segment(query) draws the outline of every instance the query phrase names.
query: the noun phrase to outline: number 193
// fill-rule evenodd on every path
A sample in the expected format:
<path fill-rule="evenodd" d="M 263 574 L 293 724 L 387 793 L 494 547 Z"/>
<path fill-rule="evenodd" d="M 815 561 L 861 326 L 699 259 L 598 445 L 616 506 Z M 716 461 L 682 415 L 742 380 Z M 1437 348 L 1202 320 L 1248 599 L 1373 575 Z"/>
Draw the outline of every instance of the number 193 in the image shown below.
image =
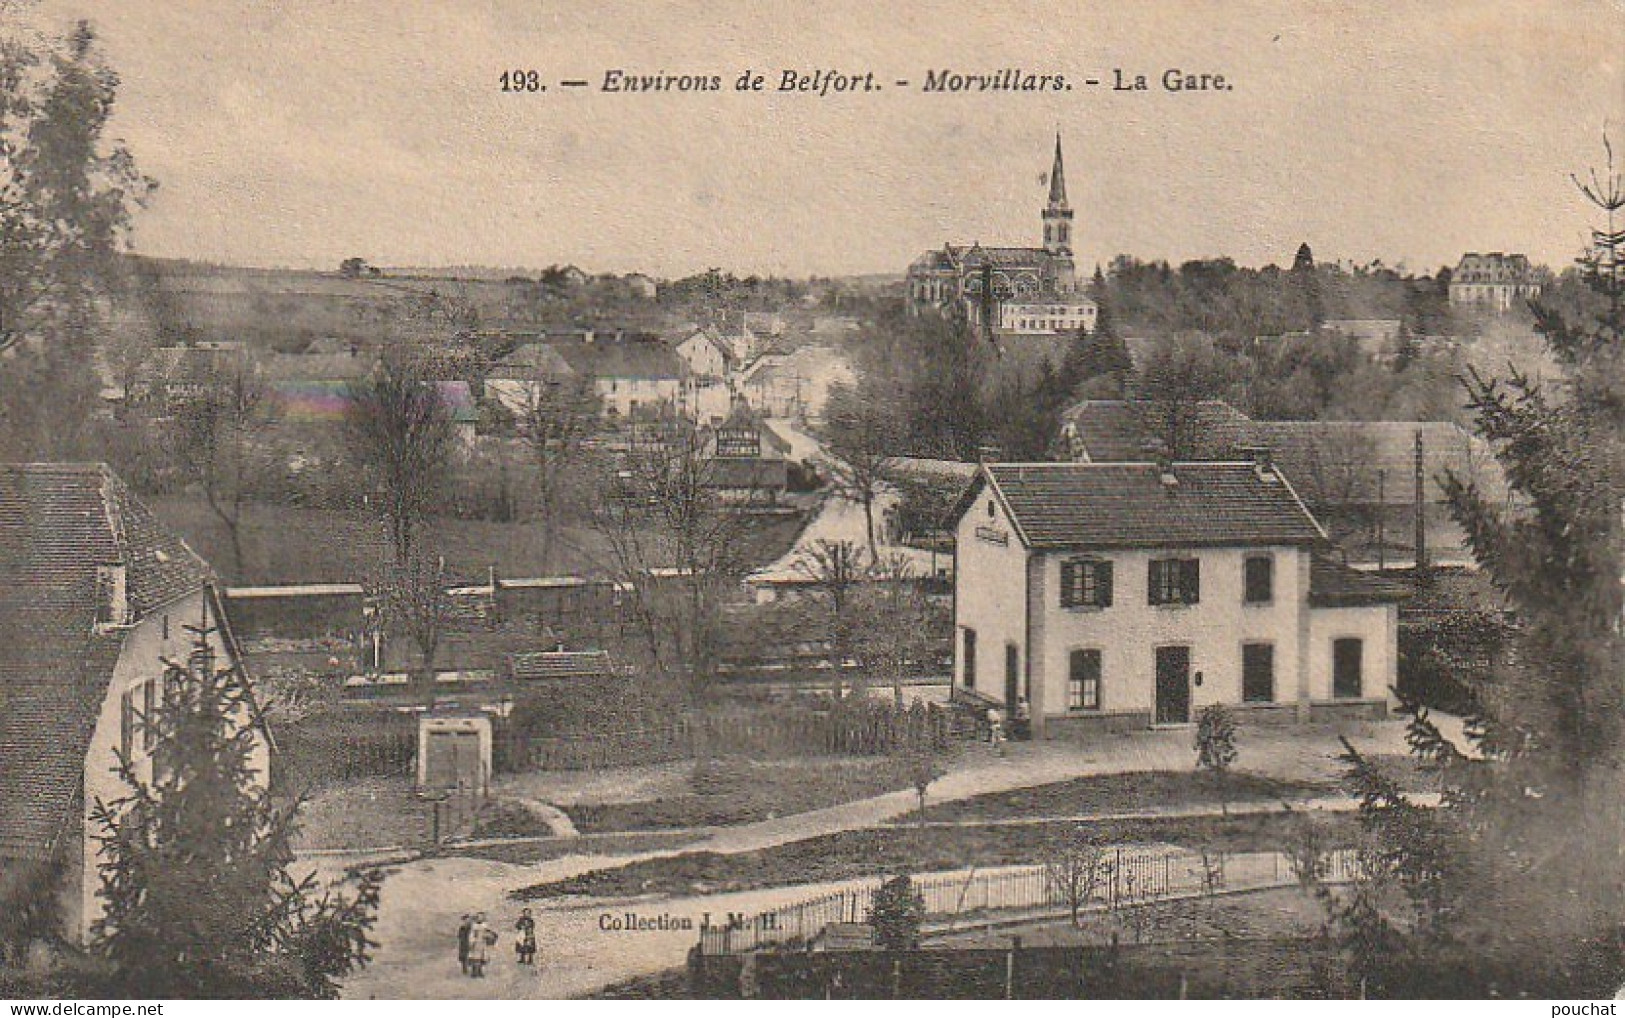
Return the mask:
<path fill-rule="evenodd" d="M 537 92 L 545 90 L 537 70 L 519 70 L 505 70 L 500 77 L 500 87 L 503 92 Z"/>

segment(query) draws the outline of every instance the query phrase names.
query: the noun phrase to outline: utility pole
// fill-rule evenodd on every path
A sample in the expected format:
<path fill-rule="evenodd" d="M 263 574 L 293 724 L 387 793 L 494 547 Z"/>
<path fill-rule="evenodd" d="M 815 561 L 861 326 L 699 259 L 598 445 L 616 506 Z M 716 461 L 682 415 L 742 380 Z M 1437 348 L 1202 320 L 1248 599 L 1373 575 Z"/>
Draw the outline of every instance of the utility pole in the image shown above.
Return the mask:
<path fill-rule="evenodd" d="M 1414 436 L 1414 490 L 1415 566 L 1416 577 L 1419 582 L 1425 580 L 1428 567 L 1425 528 L 1425 512 L 1424 443 L 1422 431 L 1418 429 Z"/>
<path fill-rule="evenodd" d="M 1377 474 L 1378 494 L 1377 502 L 1376 539 L 1379 573 L 1385 570 L 1385 522 L 1386 506 L 1385 493 L 1386 469 L 1379 469 Z"/>

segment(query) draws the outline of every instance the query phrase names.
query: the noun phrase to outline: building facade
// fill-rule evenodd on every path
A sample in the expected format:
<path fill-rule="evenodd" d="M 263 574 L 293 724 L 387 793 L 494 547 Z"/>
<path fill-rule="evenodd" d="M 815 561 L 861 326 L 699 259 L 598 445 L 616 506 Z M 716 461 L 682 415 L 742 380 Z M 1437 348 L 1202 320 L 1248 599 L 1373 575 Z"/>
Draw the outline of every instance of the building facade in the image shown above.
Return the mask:
<path fill-rule="evenodd" d="M 1096 313 L 1093 301 L 1079 291 L 1073 255 L 1074 213 L 1067 199 L 1060 137 L 1057 135 L 1047 201 L 1041 213 L 1043 245 L 1039 247 L 984 247 L 978 242 L 967 247 L 950 243 L 918 257 L 907 270 L 907 288 L 911 310 L 917 313 L 928 310 L 962 315 L 974 325 L 989 324 L 996 331 L 1013 334 L 1052 335 L 1078 327 L 1061 322 L 1093 322 Z M 1038 307 L 1065 307 L 1065 312 L 1037 314 Z"/>
<path fill-rule="evenodd" d="M 1542 288 L 1540 280 L 1524 254 L 1482 253 L 1470 252 L 1465 254 L 1451 276 L 1449 299 L 1453 306 L 1505 312 L 1539 296 Z"/>
<path fill-rule="evenodd" d="M 1386 715 L 1397 676 L 1397 588 L 1328 560 L 1326 536 L 1283 476 L 1269 463 L 1176 463 L 1172 464 L 988 464 L 960 502 L 956 532 L 954 680 L 957 692 L 1017 710 L 1025 699 L 1036 738 L 1092 729 L 1118 730 L 1190 722 L 1207 704 L 1220 703 L 1257 715 L 1291 718 Z"/>
<path fill-rule="evenodd" d="M 96 803 L 114 803 L 129 792 L 118 773 L 120 755 L 129 760 L 137 779 L 149 782 L 164 746 L 148 723 L 171 661 L 187 661 L 195 650 L 196 631 L 203 631 L 217 668 L 239 662 L 237 647 L 224 621 L 212 571 L 184 542 L 166 530 L 106 466 L 91 464 L 0 465 L 0 910 L 48 894 L 56 930 L 68 940 L 84 943 L 101 911 Z M 271 739 L 254 726 L 251 763 L 258 781 L 269 781 Z"/>

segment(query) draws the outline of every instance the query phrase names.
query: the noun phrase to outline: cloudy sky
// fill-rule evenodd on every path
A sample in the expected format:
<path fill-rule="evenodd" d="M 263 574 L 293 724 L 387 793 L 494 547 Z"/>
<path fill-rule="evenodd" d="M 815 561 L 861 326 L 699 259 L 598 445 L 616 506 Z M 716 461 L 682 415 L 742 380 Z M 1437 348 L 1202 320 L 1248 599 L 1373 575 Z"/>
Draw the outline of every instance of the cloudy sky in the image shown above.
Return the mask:
<path fill-rule="evenodd" d="M 90 17 L 123 81 L 113 127 L 162 188 L 137 223 L 136 246 L 147 253 L 264 265 L 331 266 L 351 254 L 385 265 L 577 263 L 592 270 L 681 274 L 714 265 L 737 271 L 786 274 L 900 271 L 918 251 L 947 241 L 1035 244 L 1053 133 L 1063 133 L 1080 260 L 1086 266 L 1119 252 L 1174 260 L 1227 253 L 1242 263 L 1286 262 L 1301 239 L 1320 256 L 1432 268 L 1468 250 L 1520 250 L 1557 265 L 1578 251 L 1588 221 L 1566 175 L 1600 160 L 1604 123 L 1625 150 L 1625 7 L 1617 0 L 1266 3 L 1207 0 L 1001 4 L 592 0 L 371 0 L 38 0 L 33 18 L 55 25 Z M 1051 94 L 929 95 L 890 84 L 941 69 L 984 73 L 1008 67 L 1067 76 L 1074 90 Z M 747 67 L 775 76 L 785 68 L 875 71 L 883 92 L 831 97 L 733 93 L 732 80 Z M 724 93 L 613 95 L 595 89 L 607 70 L 722 75 Z M 1227 74 L 1231 92 L 1164 93 L 1157 80 L 1166 68 Z M 1119 69 L 1148 76 L 1154 90 L 1130 95 L 1081 83 Z M 507 68 L 537 69 L 549 92 L 504 95 L 498 76 Z M 594 89 L 562 90 L 566 78 L 591 79 Z"/>

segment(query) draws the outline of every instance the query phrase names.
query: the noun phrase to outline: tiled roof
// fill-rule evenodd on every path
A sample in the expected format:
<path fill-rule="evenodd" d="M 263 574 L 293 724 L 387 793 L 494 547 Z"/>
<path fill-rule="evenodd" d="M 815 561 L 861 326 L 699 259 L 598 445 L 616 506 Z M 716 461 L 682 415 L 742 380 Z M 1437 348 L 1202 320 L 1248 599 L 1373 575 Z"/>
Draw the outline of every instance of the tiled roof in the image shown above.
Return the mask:
<path fill-rule="evenodd" d="M 1312 545 L 1326 540 L 1324 533 L 1290 488 L 1274 472 L 1262 475 L 1249 463 L 1178 463 L 1171 469 L 1178 483 L 1165 485 L 1160 468 L 1153 464 L 1039 464 L 987 464 L 984 477 L 990 479 L 1015 521 L 1027 546 L 1035 548 L 1080 548 L 1213 546 Z M 983 486 L 979 484 L 961 501 L 962 512 Z"/>
<path fill-rule="evenodd" d="M 554 651 L 516 653 L 509 656 L 510 675 L 517 680 L 538 680 L 600 677 L 610 675 L 613 671 L 608 653 L 604 651 Z"/>
<path fill-rule="evenodd" d="M 648 340 L 635 337 L 624 339 L 596 339 L 592 342 L 559 342 L 553 346 L 575 372 L 597 378 L 679 379 L 686 373 L 683 363 L 671 348 L 657 340 Z"/>
<path fill-rule="evenodd" d="M 1343 504 L 1413 504 L 1415 434 L 1423 434 L 1425 497 L 1432 502 L 1444 497 L 1439 481 L 1447 471 L 1478 483 L 1493 501 L 1506 497 L 1506 481 L 1487 444 L 1457 425 L 1445 422 L 1345 421 L 1255 421 L 1221 401 L 1206 401 L 1194 408 L 1195 419 L 1188 428 L 1193 446 L 1182 453 L 1192 460 L 1232 460 L 1245 447 L 1265 447 L 1305 500 L 1316 507 Z M 1089 461 L 1096 462 L 1132 462 L 1146 459 L 1145 444 L 1157 433 L 1155 407 L 1150 403 L 1118 400 L 1091 400 L 1075 405 L 1064 418 Z"/>
<path fill-rule="evenodd" d="M 85 755 L 123 643 L 120 632 L 96 633 L 97 566 L 124 564 L 129 605 L 136 621 L 202 586 L 212 578 L 208 566 L 174 535 L 168 532 L 105 466 L 84 464 L 0 465 L 0 856 L 40 857 L 48 853 L 81 795 Z"/>
<path fill-rule="evenodd" d="M 1325 557 L 1316 555 L 1311 561 L 1309 603 L 1313 607 L 1348 607 L 1392 603 L 1407 599 L 1412 594 L 1409 585 L 1380 577 L 1347 566 Z"/>
<path fill-rule="evenodd" d="M 495 363 L 488 374 L 490 378 L 528 380 L 538 378 L 565 378 L 574 373 L 571 367 L 553 347 L 543 343 L 526 343 Z"/>

